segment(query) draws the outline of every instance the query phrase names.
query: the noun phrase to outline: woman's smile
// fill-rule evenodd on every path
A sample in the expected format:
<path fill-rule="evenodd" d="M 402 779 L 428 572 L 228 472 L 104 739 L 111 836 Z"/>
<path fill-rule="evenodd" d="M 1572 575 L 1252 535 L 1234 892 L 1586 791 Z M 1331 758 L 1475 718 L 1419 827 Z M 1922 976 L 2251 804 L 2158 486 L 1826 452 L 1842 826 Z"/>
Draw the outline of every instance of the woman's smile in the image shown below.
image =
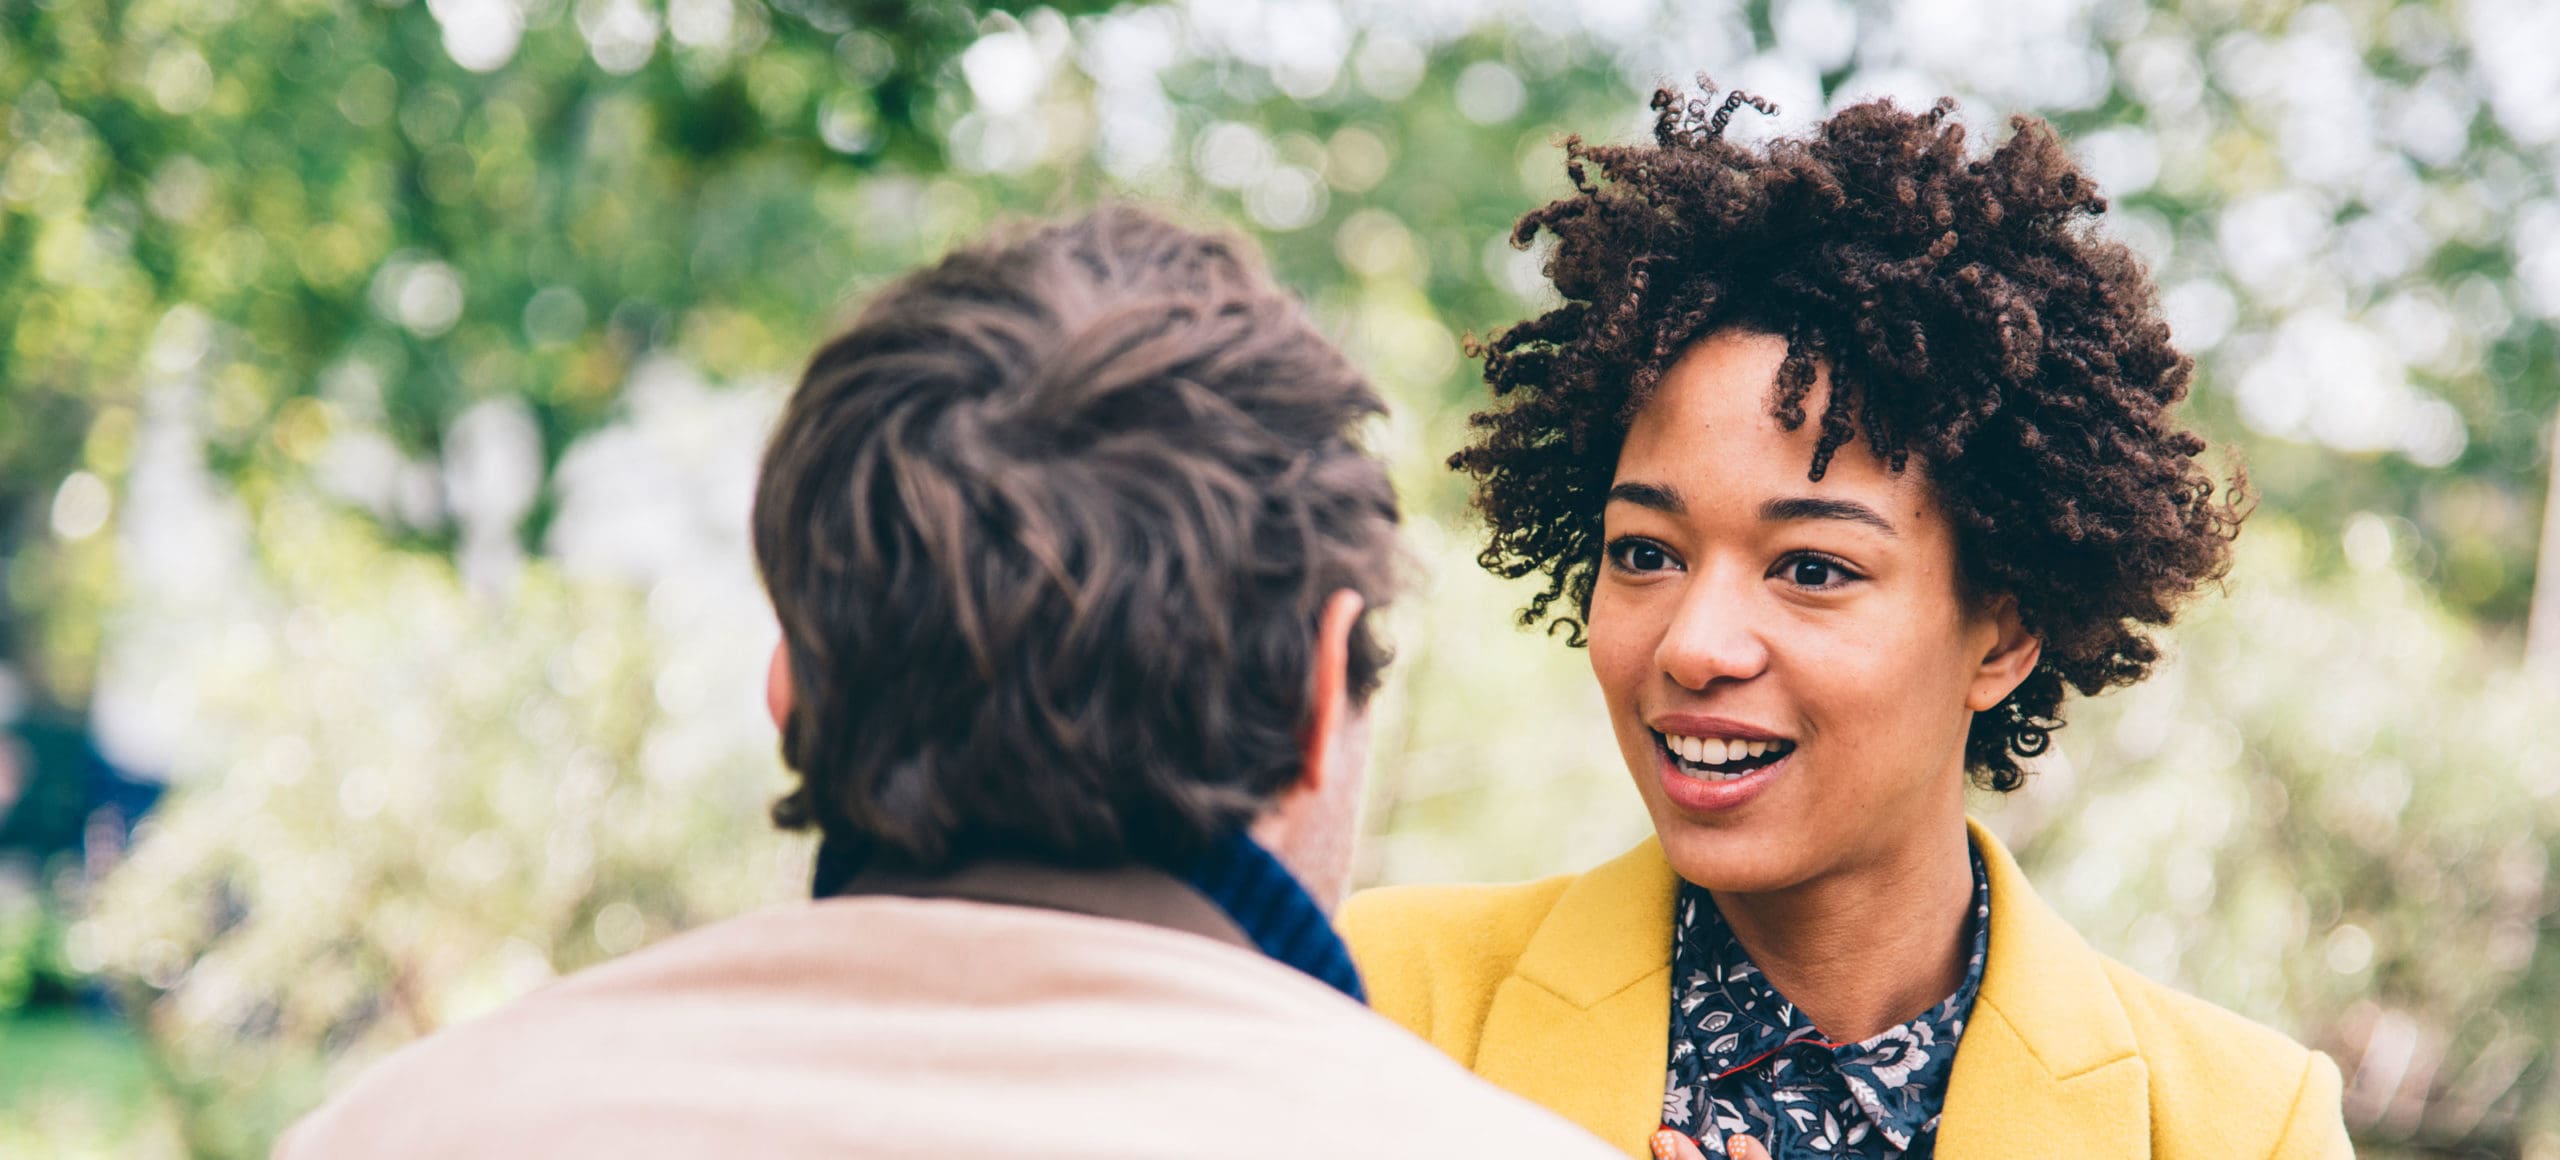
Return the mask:
<path fill-rule="evenodd" d="M 1776 732 L 1721 718 L 1668 714 L 1652 721 L 1659 777 L 1666 797 L 1680 809 L 1705 815 L 1735 810 L 1748 803 L 1791 767 L 1798 743 Z"/>

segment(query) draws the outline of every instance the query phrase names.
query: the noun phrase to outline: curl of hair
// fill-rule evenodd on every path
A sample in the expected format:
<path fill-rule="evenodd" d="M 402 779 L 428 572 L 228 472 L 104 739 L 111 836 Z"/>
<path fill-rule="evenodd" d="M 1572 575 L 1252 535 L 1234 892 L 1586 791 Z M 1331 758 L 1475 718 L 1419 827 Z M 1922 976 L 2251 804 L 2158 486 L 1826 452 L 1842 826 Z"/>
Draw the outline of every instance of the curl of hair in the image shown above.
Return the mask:
<path fill-rule="evenodd" d="M 2041 120 L 2013 117 L 2009 139 L 1983 157 L 1970 154 L 1950 100 L 1916 114 L 1880 100 L 1844 108 L 1806 136 L 1753 147 L 1725 139 L 1728 118 L 1757 99 L 1701 81 L 1701 95 L 1660 89 L 1652 143 L 1564 146 L 1575 192 L 1521 217 L 1511 237 L 1524 249 L 1542 233 L 1553 239 L 1546 271 L 1563 302 L 1476 345 L 1496 406 L 1473 417 L 1470 441 L 1449 463 L 1473 478 L 1475 506 L 1491 533 L 1478 562 L 1505 578 L 1543 574 L 1548 582 L 1521 613 L 1524 626 L 1547 620 L 1580 646 L 1602 552 L 1602 510 L 1628 426 L 1674 361 L 1706 335 L 1735 328 L 1785 337 L 1789 346 L 1768 406 L 1790 430 L 1815 421 L 1819 435 L 1807 476 L 1819 481 L 1838 449 L 1858 438 L 1897 472 L 1917 459 L 1958 531 L 1965 590 L 1972 599 L 2010 598 L 2043 649 L 2038 667 L 2003 703 L 1974 717 L 1966 760 L 1978 784 L 2006 792 L 2024 783 L 2021 761 L 2048 748 L 2066 689 L 2089 695 L 2144 678 L 2159 656 L 2148 630 L 2168 624 L 2188 595 L 2223 576 L 2248 501 L 2245 477 L 2221 487 L 2196 461 L 2205 441 L 2173 424 L 2170 412 L 2188 391 L 2193 363 L 2175 348 L 2140 259 L 2092 228 L 2107 203 Z M 1818 415 L 1808 412 L 1819 363 L 1834 383 Z"/>

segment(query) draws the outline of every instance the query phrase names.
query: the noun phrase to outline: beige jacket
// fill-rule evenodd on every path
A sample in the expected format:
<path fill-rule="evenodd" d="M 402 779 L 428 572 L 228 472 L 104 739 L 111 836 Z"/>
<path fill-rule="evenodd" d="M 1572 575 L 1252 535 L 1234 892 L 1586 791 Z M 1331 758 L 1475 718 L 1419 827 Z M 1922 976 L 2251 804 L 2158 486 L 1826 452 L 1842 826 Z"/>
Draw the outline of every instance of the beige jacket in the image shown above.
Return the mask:
<path fill-rule="evenodd" d="M 396 1053 L 294 1128 L 276 1150 L 280 1160 L 345 1157 L 888 1158 L 998 1157 L 1251 1160 L 1434 1156 L 1610 1160 L 1611 1150 L 1547 1112 L 1475 1079 L 1427 1045 L 1307 976 L 1258 954 L 1215 906 L 1169 877 L 1127 870 L 1116 874 L 1031 876 L 956 890 L 910 887 L 779 908 L 704 928 L 566 979 L 489 1017 L 449 1029 Z"/>

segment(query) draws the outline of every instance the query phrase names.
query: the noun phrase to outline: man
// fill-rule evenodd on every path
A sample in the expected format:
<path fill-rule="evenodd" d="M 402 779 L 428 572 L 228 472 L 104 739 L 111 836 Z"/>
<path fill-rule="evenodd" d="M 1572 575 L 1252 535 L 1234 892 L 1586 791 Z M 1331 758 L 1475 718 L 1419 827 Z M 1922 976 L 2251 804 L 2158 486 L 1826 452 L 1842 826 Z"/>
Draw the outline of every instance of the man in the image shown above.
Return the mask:
<path fill-rule="evenodd" d="M 585 973 L 400 1053 L 289 1135 L 281 1156 L 1199 1157 L 1605 1157 L 1613 1153 L 1568 1125 L 1492 1088 L 1361 1007 L 1359 980 L 1326 917 L 1343 890 L 1364 759 L 1362 709 L 1387 659 L 1365 615 L 1392 594 L 1397 506 L 1384 471 L 1351 438 L 1381 401 L 1235 245 L 1117 208 L 955 254 L 891 287 L 812 361 L 768 452 L 754 515 L 755 546 L 783 631 L 767 692 L 797 784 L 775 809 L 780 823 L 823 833 L 817 901 L 718 924 Z"/>

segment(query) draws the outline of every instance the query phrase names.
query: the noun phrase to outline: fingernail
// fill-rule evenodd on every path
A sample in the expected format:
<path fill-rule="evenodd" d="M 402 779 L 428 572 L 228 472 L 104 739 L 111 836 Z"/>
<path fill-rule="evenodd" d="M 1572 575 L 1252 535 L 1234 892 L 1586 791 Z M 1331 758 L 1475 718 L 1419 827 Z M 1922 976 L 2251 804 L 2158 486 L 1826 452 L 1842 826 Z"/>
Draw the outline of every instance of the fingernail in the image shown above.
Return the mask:
<path fill-rule="evenodd" d="M 1650 1148 L 1656 1160 L 1674 1160 L 1677 1155 L 1676 1144 L 1682 1138 L 1680 1134 L 1667 1128 L 1654 1133 L 1650 1139 Z"/>

